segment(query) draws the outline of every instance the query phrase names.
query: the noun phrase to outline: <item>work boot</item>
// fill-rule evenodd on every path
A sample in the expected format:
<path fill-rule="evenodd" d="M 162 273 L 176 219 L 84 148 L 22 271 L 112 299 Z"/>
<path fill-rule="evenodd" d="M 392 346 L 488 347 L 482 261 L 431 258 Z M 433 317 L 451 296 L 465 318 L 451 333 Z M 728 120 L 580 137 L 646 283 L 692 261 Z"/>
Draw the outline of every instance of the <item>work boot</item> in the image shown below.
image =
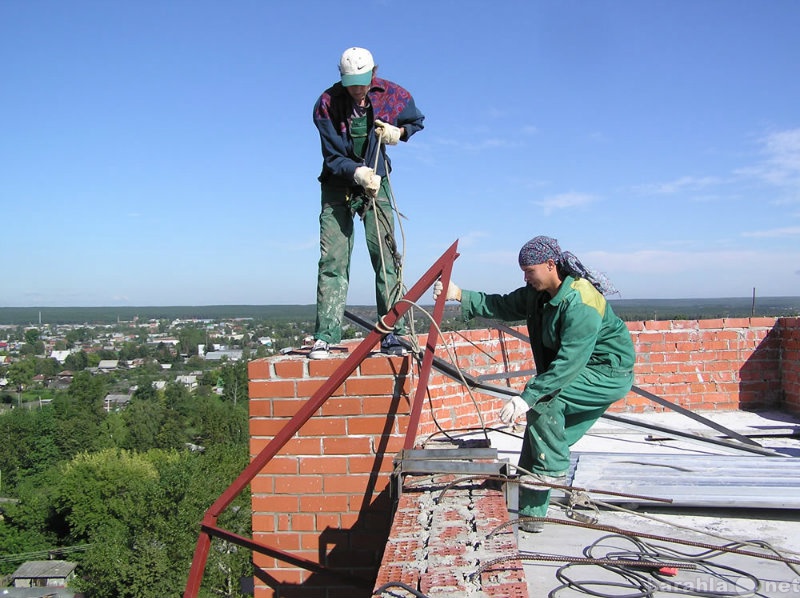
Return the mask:
<path fill-rule="evenodd" d="M 540 533 L 544 531 L 544 521 L 524 520 L 519 522 L 519 529 L 525 532 L 532 533 Z"/>
<path fill-rule="evenodd" d="M 566 474 L 555 476 L 543 474 L 525 474 L 518 477 L 519 485 L 518 503 L 519 507 L 518 514 L 520 518 L 529 517 L 546 517 L 550 499 L 550 484 L 561 485 L 566 485 Z M 538 533 L 544 530 L 544 521 L 522 520 L 519 525 L 519 529 L 531 533 Z"/>
<path fill-rule="evenodd" d="M 308 359 L 325 359 L 330 356 L 329 347 L 329 343 L 326 342 L 320 339 L 317 339 L 308 355 Z"/>

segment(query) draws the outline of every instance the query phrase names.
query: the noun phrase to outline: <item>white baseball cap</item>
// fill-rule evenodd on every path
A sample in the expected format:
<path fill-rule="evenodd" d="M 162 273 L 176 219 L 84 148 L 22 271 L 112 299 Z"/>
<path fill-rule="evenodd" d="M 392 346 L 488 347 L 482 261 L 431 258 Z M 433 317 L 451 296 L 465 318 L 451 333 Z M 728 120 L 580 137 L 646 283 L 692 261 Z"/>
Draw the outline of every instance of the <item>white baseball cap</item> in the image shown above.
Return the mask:
<path fill-rule="evenodd" d="M 372 71 L 374 67 L 374 62 L 372 54 L 367 49 L 356 47 L 352 47 L 344 51 L 340 59 L 339 68 L 342 86 L 369 85 L 372 79 Z"/>

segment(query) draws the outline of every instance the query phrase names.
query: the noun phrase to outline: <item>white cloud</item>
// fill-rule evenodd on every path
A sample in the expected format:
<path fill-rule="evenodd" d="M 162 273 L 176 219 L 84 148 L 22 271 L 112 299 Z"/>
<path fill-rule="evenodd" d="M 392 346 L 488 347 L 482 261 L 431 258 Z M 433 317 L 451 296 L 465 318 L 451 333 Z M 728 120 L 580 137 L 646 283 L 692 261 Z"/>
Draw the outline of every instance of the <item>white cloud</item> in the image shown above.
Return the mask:
<path fill-rule="evenodd" d="M 647 250 L 628 253 L 598 252 L 589 252 L 578 257 L 589 267 L 606 273 L 621 293 L 623 298 L 671 298 L 748 296 L 755 287 L 760 296 L 800 296 L 800 273 L 796 267 L 800 262 L 800 251 L 780 253 L 750 250 L 730 251 L 673 251 Z M 795 275 L 787 277 L 787 272 Z"/>
<path fill-rule="evenodd" d="M 800 173 L 800 128 L 771 134 L 764 141 L 765 148 L 768 155 L 768 162 L 781 172 L 795 175 Z"/>
<path fill-rule="evenodd" d="M 569 192 L 547 197 L 544 200 L 533 202 L 544 209 L 546 215 L 558 210 L 567 209 L 584 206 L 594 202 L 597 198 L 590 194 L 573 192 Z"/>
<path fill-rule="evenodd" d="M 449 138 L 438 138 L 433 142 L 441 146 L 452 147 L 468 151 L 481 151 L 490 149 L 518 147 L 522 144 L 518 141 L 495 137 L 490 137 L 480 140 L 467 142 L 460 140 Z"/>
<path fill-rule="evenodd" d="M 800 185 L 800 128 L 777 132 L 772 133 L 761 139 L 762 151 L 765 157 L 763 161 L 755 166 L 741 169 L 737 173 L 759 179 L 769 184 L 780 187 Z"/>
<path fill-rule="evenodd" d="M 759 238 L 772 238 L 792 236 L 796 236 L 800 235 L 800 226 L 793 227 L 786 227 L 767 230 L 757 231 L 743 232 L 741 236 Z"/>
<path fill-rule="evenodd" d="M 710 186 L 722 184 L 724 180 L 714 176 L 700 177 L 684 176 L 672 181 L 643 185 L 636 187 L 636 191 L 646 194 L 674 194 L 682 192 L 693 191 L 706 188 Z"/>
<path fill-rule="evenodd" d="M 485 238 L 490 236 L 489 233 L 481 231 L 473 231 L 459 237 L 459 248 L 475 246 L 479 239 Z"/>

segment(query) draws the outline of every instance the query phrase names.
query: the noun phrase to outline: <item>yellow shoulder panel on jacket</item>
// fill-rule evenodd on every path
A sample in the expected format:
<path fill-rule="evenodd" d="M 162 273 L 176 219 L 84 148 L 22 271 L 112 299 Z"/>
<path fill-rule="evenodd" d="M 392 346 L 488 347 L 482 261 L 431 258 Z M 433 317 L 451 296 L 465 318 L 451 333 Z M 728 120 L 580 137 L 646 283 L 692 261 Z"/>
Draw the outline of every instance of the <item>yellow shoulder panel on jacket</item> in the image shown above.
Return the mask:
<path fill-rule="evenodd" d="M 583 303 L 595 309 L 600 314 L 601 318 L 604 316 L 607 303 L 603 295 L 587 280 L 583 278 L 577 278 L 571 285 L 580 295 Z"/>

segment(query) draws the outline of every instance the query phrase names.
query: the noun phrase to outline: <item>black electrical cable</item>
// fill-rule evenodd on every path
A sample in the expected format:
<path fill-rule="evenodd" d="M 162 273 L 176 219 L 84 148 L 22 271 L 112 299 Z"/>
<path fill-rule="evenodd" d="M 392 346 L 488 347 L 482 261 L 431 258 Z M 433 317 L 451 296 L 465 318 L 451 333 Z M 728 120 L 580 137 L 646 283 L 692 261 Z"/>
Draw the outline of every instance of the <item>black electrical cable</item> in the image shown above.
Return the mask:
<path fill-rule="evenodd" d="M 591 579 L 577 579 L 574 573 L 582 563 L 569 563 L 556 570 L 556 577 L 563 584 L 547 594 L 551 598 L 557 598 L 559 592 L 567 588 L 602 598 L 652 598 L 657 591 L 708 598 L 744 598 L 760 596 L 761 582 L 756 576 L 740 569 L 709 561 L 723 552 L 709 551 L 692 555 L 662 546 L 657 546 L 632 537 L 615 534 L 609 534 L 600 538 L 584 549 L 584 554 L 591 558 L 601 558 L 619 561 L 619 565 L 600 565 L 603 569 L 616 575 L 628 582 Z M 695 565 L 692 574 L 704 576 L 702 580 L 697 576 L 693 583 L 671 576 L 655 568 L 646 572 L 638 570 L 630 565 L 638 560 L 655 561 L 687 563 Z M 600 588 L 613 588 L 633 590 L 625 594 L 603 592 Z M 632 544 L 631 548 L 618 545 L 610 546 L 610 540 L 620 541 Z M 605 553 L 601 556 L 594 553 L 602 548 Z M 713 585 L 721 589 L 716 590 L 710 589 Z"/>
<path fill-rule="evenodd" d="M 412 594 L 418 598 L 430 598 L 425 594 L 418 591 L 404 583 L 397 581 L 392 581 L 386 583 L 382 585 L 373 592 L 371 596 L 380 596 L 389 588 L 394 587 L 398 587 Z"/>

